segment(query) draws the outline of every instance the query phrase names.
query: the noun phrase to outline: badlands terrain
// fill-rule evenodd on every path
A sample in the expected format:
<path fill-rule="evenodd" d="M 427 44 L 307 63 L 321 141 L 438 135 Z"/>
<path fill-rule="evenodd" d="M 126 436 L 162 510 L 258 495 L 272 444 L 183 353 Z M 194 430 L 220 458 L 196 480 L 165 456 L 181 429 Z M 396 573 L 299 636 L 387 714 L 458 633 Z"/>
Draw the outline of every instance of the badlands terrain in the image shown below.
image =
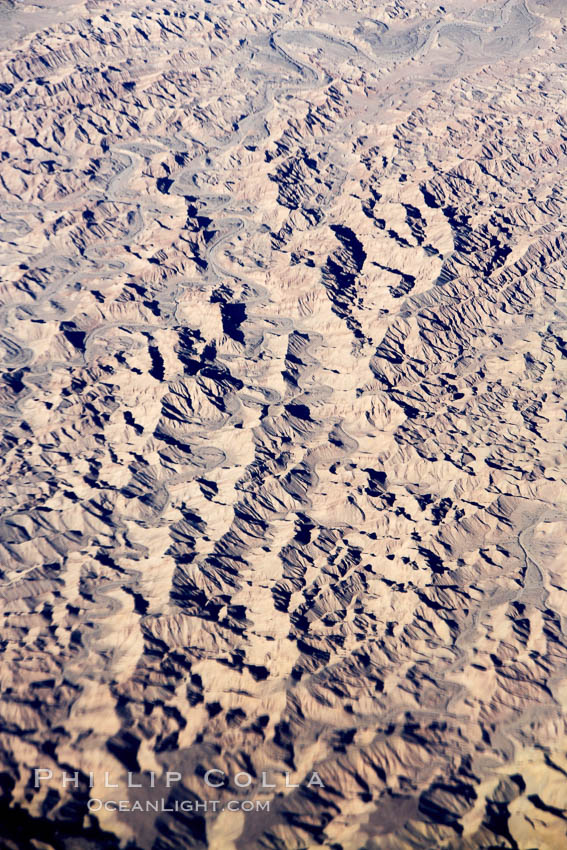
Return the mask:
<path fill-rule="evenodd" d="M 290 0 L 69 0 L 0 0 L 0 236 L 2 243 L 0 298 L 0 601 L 0 847 L 4 850 L 315 850 L 565 850 L 567 845 L 567 495 L 566 479 L 567 235 L 567 7 L 564 0 Z"/>

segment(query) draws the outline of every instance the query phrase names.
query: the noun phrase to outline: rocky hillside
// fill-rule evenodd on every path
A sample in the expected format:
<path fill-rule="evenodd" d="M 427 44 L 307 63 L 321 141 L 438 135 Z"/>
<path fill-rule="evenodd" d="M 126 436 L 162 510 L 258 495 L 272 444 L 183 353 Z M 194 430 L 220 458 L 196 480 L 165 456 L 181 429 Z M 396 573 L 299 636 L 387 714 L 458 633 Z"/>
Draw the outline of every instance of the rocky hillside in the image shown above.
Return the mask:
<path fill-rule="evenodd" d="M 566 458 L 567 256 L 566 9 L 562 0 L 378 0 L 246 0 L 4 2 L 0 7 L 0 241 L 0 422 L 1 514 L 0 845 L 7 850 L 315 850 L 564 850 L 567 846 L 567 515 Z"/>

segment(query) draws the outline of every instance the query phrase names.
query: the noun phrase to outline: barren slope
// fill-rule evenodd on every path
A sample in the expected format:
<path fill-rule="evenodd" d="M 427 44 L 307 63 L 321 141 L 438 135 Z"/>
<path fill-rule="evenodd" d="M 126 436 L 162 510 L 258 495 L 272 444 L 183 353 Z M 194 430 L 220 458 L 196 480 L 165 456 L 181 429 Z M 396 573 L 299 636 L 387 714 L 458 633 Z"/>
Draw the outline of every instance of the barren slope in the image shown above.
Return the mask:
<path fill-rule="evenodd" d="M 448 0 L 442 7 L 426 0 L 299 2 L 272 0 L 29 4 L 4 0 L 0 8 L 1 192 L 0 374 L 2 659 L 0 693 L 3 847 L 253 850 L 490 850 L 567 849 L 567 512 L 566 461 L 567 254 L 566 21 L 563 0 Z M 269 812 L 88 812 L 88 797 L 102 799 L 269 800 Z M 158 794 L 147 786 L 152 772 L 161 790 L 166 771 L 179 771 L 183 781 Z M 202 780 L 209 768 L 225 772 L 227 786 L 210 790 Z M 239 770 L 256 777 L 252 790 L 234 785 Z M 34 767 L 53 771 L 53 778 L 34 788 Z M 79 771 L 78 788 L 60 783 L 61 771 Z M 105 770 L 120 783 L 120 791 L 102 786 Z M 262 771 L 268 771 L 276 788 L 258 788 Z M 143 790 L 126 789 L 128 770 Z M 323 785 L 306 784 L 315 770 Z"/>

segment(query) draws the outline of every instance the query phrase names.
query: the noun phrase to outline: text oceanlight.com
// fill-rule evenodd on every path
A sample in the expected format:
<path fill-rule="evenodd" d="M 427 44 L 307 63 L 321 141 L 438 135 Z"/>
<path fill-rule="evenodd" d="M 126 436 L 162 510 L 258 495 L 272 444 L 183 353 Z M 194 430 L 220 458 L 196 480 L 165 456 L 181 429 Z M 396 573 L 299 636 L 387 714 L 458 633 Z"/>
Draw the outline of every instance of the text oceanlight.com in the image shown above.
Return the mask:
<path fill-rule="evenodd" d="M 167 800 L 163 798 L 155 800 L 136 801 L 124 800 L 104 800 L 93 798 L 88 801 L 87 805 L 89 812 L 94 813 L 102 811 L 137 812 L 195 812 L 202 813 L 228 811 L 235 812 L 270 811 L 270 800 L 231 800 L 224 802 L 217 800 L 200 801 L 190 800 Z"/>

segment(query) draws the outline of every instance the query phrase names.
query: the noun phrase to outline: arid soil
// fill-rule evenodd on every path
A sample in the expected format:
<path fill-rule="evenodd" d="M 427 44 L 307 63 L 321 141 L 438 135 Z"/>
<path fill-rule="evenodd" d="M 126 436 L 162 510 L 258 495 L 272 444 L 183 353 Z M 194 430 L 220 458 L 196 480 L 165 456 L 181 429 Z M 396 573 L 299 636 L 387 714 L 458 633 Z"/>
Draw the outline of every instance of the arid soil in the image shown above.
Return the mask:
<path fill-rule="evenodd" d="M 567 297 L 567 7 L 564 0 L 377 0 L 212 0 L 77 2 L 0 0 L 0 241 L 0 422 L 1 512 L 0 845 L 3 850 L 205 850 L 565 850 L 567 846 Z"/>

